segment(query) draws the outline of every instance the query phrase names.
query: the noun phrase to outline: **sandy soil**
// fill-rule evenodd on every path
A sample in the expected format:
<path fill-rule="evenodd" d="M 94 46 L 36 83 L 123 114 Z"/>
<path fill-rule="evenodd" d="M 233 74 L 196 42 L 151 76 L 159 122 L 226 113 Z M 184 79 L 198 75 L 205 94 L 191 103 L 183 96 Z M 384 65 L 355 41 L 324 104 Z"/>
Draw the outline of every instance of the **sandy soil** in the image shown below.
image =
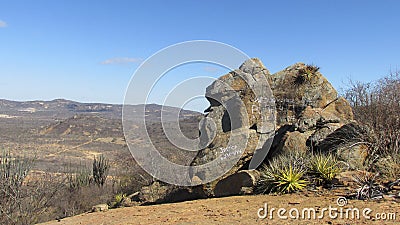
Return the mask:
<path fill-rule="evenodd" d="M 104 212 L 88 213 L 56 221 L 47 222 L 46 225 L 89 224 L 115 225 L 128 224 L 400 224 L 400 204 L 392 200 L 385 200 L 380 202 L 376 202 L 355 200 L 348 200 L 346 205 L 342 207 L 338 207 L 337 200 L 338 196 L 312 196 L 301 194 L 291 194 L 293 195 L 273 196 L 268 195 L 244 196 L 240 196 L 199 200 L 177 203 L 146 206 L 137 206 L 124 208 L 114 209 Z M 328 209 L 324 214 L 324 218 L 320 219 L 314 219 L 302 218 L 302 209 L 311 207 L 315 209 L 317 213 L 317 217 L 321 215 L 324 208 Z M 283 208 L 288 211 L 283 215 L 289 217 L 289 210 L 291 210 L 293 216 L 296 216 L 296 208 L 299 212 L 299 219 L 280 219 L 277 212 L 279 208 Z M 267 203 L 269 212 L 274 208 L 272 220 L 268 216 L 264 219 L 259 218 L 258 213 L 263 217 L 265 203 Z M 338 218 L 334 219 L 329 216 L 329 206 L 338 209 Z M 351 212 L 356 212 L 356 208 L 360 211 L 359 219 L 353 218 L 352 213 L 348 213 L 348 218 L 346 218 L 346 209 L 355 209 Z M 369 213 L 370 219 L 364 218 L 363 211 L 365 208 L 369 208 L 373 211 Z M 305 210 L 305 218 L 308 214 Z M 340 212 L 342 208 L 342 219 Z M 383 217 L 388 217 L 385 219 L 379 219 Z"/>

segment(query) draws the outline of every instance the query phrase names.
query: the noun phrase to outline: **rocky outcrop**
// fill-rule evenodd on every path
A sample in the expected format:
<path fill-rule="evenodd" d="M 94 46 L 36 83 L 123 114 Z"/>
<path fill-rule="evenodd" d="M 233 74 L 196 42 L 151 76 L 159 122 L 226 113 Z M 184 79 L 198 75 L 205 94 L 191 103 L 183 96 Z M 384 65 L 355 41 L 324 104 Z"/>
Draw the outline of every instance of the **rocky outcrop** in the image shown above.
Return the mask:
<path fill-rule="evenodd" d="M 223 76 L 211 84 L 206 90 L 206 97 L 210 103 L 210 107 L 206 111 L 208 113 L 202 123 L 200 132 L 205 135 L 201 143 L 207 143 L 192 162 L 192 166 L 204 165 L 214 160 L 219 160 L 219 167 L 214 169 L 222 171 L 221 175 L 215 180 L 203 186 L 206 194 L 213 195 L 213 191 L 218 182 L 239 171 L 245 168 L 247 169 L 254 155 L 258 152 L 268 151 L 273 136 L 276 128 L 275 123 L 276 114 L 273 96 L 267 79 L 270 77 L 270 73 L 258 59 L 253 59 L 245 62 L 237 69 Z M 203 171 L 199 172 L 193 171 L 192 180 L 201 183 L 216 175 L 216 171 Z M 231 169 L 229 165 L 230 160 L 235 161 Z"/>
<path fill-rule="evenodd" d="M 334 151 L 343 157 L 351 158 L 358 163 L 362 163 L 366 156 L 365 146 L 361 143 L 344 144 L 349 142 L 344 136 L 349 133 L 352 139 L 359 138 L 365 134 L 363 129 L 354 122 L 351 106 L 344 98 L 338 96 L 337 92 L 324 76 L 319 71 L 318 67 L 301 63 L 295 64 L 281 71 L 271 75 L 259 59 L 250 59 L 242 64 L 239 68 L 221 77 L 210 85 L 206 90 L 206 96 L 211 106 L 205 111 L 207 115 L 203 118 L 200 124 L 201 149 L 190 165 L 194 167 L 217 161 L 216 167 L 212 170 L 201 171 L 195 170 L 191 171 L 192 184 L 199 184 L 190 188 L 183 188 L 170 191 L 161 187 L 156 188 L 163 196 L 162 200 L 156 200 L 149 196 L 141 200 L 150 201 L 165 201 L 168 197 L 185 196 L 189 198 L 197 197 L 222 196 L 249 194 L 253 193 L 253 188 L 259 176 L 256 169 L 262 162 L 283 152 L 292 151 L 307 151 L 311 150 Z M 214 178 L 215 170 L 221 170 L 223 175 Z M 235 163 L 226 169 L 230 161 L 235 159 Z M 146 188 L 144 192 L 149 193 Z"/>
<path fill-rule="evenodd" d="M 207 88 L 206 96 L 210 103 L 201 132 L 207 134 L 207 145 L 195 158 L 191 165 L 204 164 L 218 158 L 219 150 L 230 152 L 236 151 L 229 142 L 232 136 L 240 142 L 247 141 L 244 152 L 234 166 L 222 176 L 211 182 L 202 186 L 205 193 L 211 196 L 222 196 L 245 193 L 242 189 L 243 185 L 240 179 L 249 180 L 242 171 L 246 171 L 256 152 L 268 151 L 268 158 L 285 151 L 307 151 L 312 148 L 318 148 L 325 139 L 336 130 L 353 120 L 352 110 L 348 102 L 343 98 L 338 96 L 337 92 L 324 76 L 319 72 L 317 67 L 298 63 L 272 75 L 268 71 L 258 59 L 250 59 L 237 69 L 221 77 Z M 192 178 L 198 182 L 207 178 L 207 173 L 193 174 Z M 260 104 L 260 99 L 267 99 L 265 106 Z M 233 131 L 239 131 L 235 135 Z"/>
<path fill-rule="evenodd" d="M 303 63 L 297 63 L 283 70 L 272 75 L 270 79 L 270 85 L 276 100 L 278 112 L 277 124 L 280 125 L 290 123 L 292 123 L 296 118 L 304 109 L 307 105 L 313 108 L 324 108 L 337 99 L 337 92 L 324 76 L 319 72 L 319 68 L 311 65 L 306 65 Z"/>
<path fill-rule="evenodd" d="M 92 212 L 105 212 L 109 210 L 109 208 L 107 204 L 98 204 L 100 205 L 96 205 L 92 207 Z"/>
<path fill-rule="evenodd" d="M 277 124 L 278 128 L 285 126 L 286 131 L 283 132 L 282 138 L 276 137 L 270 156 L 271 158 L 275 154 L 283 151 L 294 150 L 307 151 L 307 149 L 314 149 L 330 134 L 344 125 L 354 120 L 350 104 L 343 97 L 338 97 L 337 92 L 324 76 L 319 72 L 317 67 L 301 63 L 297 63 L 271 76 L 271 85 L 277 104 Z"/>

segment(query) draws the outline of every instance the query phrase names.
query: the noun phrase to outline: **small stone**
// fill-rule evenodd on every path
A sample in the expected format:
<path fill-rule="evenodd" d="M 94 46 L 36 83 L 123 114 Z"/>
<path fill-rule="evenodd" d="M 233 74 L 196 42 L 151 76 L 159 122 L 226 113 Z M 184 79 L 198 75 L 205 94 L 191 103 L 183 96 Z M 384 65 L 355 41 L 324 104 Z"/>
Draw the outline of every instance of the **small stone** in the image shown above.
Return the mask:
<path fill-rule="evenodd" d="M 109 208 L 107 204 L 98 204 L 100 205 L 96 205 L 92 207 L 92 212 L 103 212 L 108 211 Z"/>

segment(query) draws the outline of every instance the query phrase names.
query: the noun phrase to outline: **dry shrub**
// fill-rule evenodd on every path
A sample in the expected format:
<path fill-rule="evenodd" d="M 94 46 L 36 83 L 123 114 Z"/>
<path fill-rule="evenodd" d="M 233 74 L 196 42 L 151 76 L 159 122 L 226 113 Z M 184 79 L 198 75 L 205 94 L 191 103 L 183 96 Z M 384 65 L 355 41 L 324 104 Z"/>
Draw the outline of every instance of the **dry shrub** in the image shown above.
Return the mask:
<path fill-rule="evenodd" d="M 58 177 L 56 177 L 49 175 L 33 176 L 30 172 L 35 160 L 27 158 L 15 157 L 8 151 L 3 151 L 0 157 L 0 224 L 33 224 L 41 221 L 43 217 L 46 217 L 47 211 L 59 189 L 61 182 Z"/>
<path fill-rule="evenodd" d="M 133 171 L 126 173 L 126 177 L 132 177 L 124 187 L 121 182 L 116 182 L 117 178 L 109 179 L 104 175 L 107 173 L 109 166 L 105 158 L 93 160 L 94 170 L 82 164 L 72 167 L 72 164 L 61 173 L 34 173 L 30 170 L 34 165 L 34 160 L 22 157 L 15 157 L 8 151 L 3 151 L 0 155 L 0 224 L 32 224 L 77 215 L 89 211 L 95 205 L 110 202 L 116 194 L 127 190 L 129 185 L 139 185 L 138 178 L 133 176 L 138 174 Z M 93 178 L 94 174 L 98 176 L 98 184 Z"/>
<path fill-rule="evenodd" d="M 373 159 L 371 162 L 375 162 L 380 159 L 390 159 L 397 158 L 400 153 L 400 72 L 396 71 L 391 73 L 387 76 L 375 82 L 366 83 L 360 82 L 350 82 L 350 87 L 345 91 L 344 95 L 353 107 L 353 112 L 356 120 L 362 124 L 367 125 L 373 132 L 374 139 L 372 145 L 373 155 L 372 153 Z M 398 168 L 398 161 L 394 160 L 386 160 L 384 164 L 380 163 L 386 167 Z M 384 168 L 379 168 L 379 164 L 375 164 L 375 169 L 380 170 Z M 387 165 L 388 162 L 394 165 Z"/>
<path fill-rule="evenodd" d="M 94 184 L 90 184 L 90 185 L 71 190 L 71 189 L 65 185 L 56 197 L 54 203 L 49 207 L 53 210 L 53 214 L 47 220 L 59 219 L 76 215 L 81 214 L 87 212 L 91 210 L 92 206 L 109 202 L 115 194 L 110 184 L 106 184 L 103 186 L 99 186 Z"/>

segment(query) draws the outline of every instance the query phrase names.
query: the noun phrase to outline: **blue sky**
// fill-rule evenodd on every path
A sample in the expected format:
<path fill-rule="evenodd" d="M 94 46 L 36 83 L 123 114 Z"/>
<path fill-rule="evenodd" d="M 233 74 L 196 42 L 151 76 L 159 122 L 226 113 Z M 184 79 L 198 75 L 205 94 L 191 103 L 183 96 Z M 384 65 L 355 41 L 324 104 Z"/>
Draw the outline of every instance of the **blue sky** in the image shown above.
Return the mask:
<path fill-rule="evenodd" d="M 321 71 L 337 89 L 345 86 L 349 77 L 355 80 L 372 81 L 400 67 L 400 46 L 399 42 L 400 2 L 395 0 L 373 1 L 340 0 L 247 1 L 224 0 L 216 1 L 207 0 L 199 1 L 73 1 L 17 1 L 0 1 L 0 98 L 15 100 L 47 100 L 62 98 L 86 102 L 122 103 L 126 87 L 133 73 L 142 61 L 164 47 L 183 41 L 196 40 L 214 40 L 234 46 L 252 57 L 259 57 L 271 72 L 276 72 L 296 62 L 312 63 L 321 67 Z M 216 78 L 227 71 L 208 69 L 204 66 L 177 71 L 169 75 L 180 79 L 165 79 L 165 86 L 173 86 L 173 82 L 178 82 L 199 73 Z M 204 102 L 192 107 L 198 110 L 204 106 Z M 159 104 L 159 98 L 151 100 Z"/>

